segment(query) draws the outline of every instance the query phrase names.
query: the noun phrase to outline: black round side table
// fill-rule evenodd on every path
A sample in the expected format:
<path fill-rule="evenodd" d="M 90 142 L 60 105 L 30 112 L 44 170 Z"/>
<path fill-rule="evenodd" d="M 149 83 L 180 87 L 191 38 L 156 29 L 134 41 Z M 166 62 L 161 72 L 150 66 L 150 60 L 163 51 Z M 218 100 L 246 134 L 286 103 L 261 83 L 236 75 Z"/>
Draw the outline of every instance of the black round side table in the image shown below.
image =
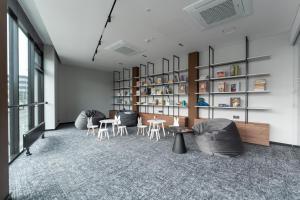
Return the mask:
<path fill-rule="evenodd" d="M 179 154 L 183 154 L 187 152 L 187 150 L 185 144 L 184 137 L 182 132 L 177 132 L 175 137 L 173 146 L 172 151 L 175 153 Z"/>

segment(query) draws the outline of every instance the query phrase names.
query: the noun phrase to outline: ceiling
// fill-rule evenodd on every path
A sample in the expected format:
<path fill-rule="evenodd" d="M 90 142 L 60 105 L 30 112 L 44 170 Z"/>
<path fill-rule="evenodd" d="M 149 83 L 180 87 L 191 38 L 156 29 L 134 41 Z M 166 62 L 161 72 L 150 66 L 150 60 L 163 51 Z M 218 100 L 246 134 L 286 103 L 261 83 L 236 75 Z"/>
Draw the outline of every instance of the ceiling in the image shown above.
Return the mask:
<path fill-rule="evenodd" d="M 19 0 L 22 6 L 42 38 L 46 44 L 52 44 L 55 48 L 63 64 L 106 70 L 113 70 L 122 67 L 120 63 L 127 67 L 138 65 L 147 61 L 155 61 L 161 58 L 174 54 L 180 55 L 197 50 L 205 50 L 208 44 L 219 45 L 241 39 L 243 36 L 247 35 L 252 39 L 289 31 L 291 27 L 299 6 L 300 0 L 253 0 L 253 7 L 254 11 L 253 15 L 235 20 L 209 29 L 202 30 L 201 26 L 188 15 L 182 9 L 196 0 L 118 0 L 112 14 L 112 23 L 109 23 L 103 37 L 103 42 L 99 49 L 94 62 L 92 62 L 92 57 L 104 26 L 106 20 L 114 0 Z M 104 48 L 122 39 L 143 51 L 142 53 L 132 56 L 126 56 Z M 235 27 L 235 32 L 229 34 L 225 34 L 221 31 Z M 146 39 L 152 39 L 150 43 L 145 42 Z M 178 43 L 183 43 L 183 47 L 179 46 Z M 146 59 L 142 54 L 148 55 Z"/>

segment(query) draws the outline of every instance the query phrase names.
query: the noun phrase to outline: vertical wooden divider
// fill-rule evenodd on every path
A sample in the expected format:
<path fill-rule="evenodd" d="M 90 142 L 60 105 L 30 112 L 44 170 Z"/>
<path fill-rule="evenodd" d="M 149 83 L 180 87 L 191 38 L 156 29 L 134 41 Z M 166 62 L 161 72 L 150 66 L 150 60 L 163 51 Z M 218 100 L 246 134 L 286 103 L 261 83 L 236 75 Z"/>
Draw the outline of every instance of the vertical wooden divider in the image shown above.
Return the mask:
<path fill-rule="evenodd" d="M 136 83 L 140 80 L 134 77 L 139 77 L 139 67 L 133 67 L 132 70 L 132 95 L 131 93 L 132 97 L 132 109 L 133 111 L 138 113 L 139 111 L 139 107 L 140 106 L 136 105 L 139 101 L 139 97 L 137 95 L 136 97 L 136 92 L 138 89 L 138 88 L 134 86 L 138 85 Z"/>
<path fill-rule="evenodd" d="M 189 83 L 188 88 L 188 127 L 192 127 L 194 123 L 194 120 L 198 118 L 198 110 L 195 106 L 197 102 L 197 95 L 194 94 L 198 91 L 198 82 L 196 82 L 194 81 L 198 79 L 198 70 L 194 67 L 199 66 L 199 52 L 193 52 L 188 54 L 188 79 Z"/>

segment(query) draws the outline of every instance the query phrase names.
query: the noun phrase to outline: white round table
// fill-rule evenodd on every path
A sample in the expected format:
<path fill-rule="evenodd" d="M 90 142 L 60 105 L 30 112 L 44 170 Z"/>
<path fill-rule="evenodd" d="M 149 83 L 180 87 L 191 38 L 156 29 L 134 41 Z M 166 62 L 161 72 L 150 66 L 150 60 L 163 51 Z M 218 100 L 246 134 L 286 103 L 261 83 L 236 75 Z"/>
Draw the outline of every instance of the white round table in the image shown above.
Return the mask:
<path fill-rule="evenodd" d="M 164 135 L 165 136 L 166 136 L 164 128 L 164 123 L 166 123 L 166 120 L 156 119 L 150 119 L 152 120 L 147 120 L 147 121 L 149 124 L 149 128 L 147 133 L 149 137 L 152 128 L 156 128 L 154 127 L 157 126 L 161 125 Z"/>
<path fill-rule="evenodd" d="M 100 120 L 99 123 L 100 121 L 100 125 L 99 129 L 103 128 L 102 127 L 102 124 L 104 124 L 104 128 L 106 129 L 107 128 L 107 124 L 112 124 L 112 128 L 113 136 L 115 136 L 114 126 L 115 122 L 115 119 L 106 119 L 104 120 Z"/>

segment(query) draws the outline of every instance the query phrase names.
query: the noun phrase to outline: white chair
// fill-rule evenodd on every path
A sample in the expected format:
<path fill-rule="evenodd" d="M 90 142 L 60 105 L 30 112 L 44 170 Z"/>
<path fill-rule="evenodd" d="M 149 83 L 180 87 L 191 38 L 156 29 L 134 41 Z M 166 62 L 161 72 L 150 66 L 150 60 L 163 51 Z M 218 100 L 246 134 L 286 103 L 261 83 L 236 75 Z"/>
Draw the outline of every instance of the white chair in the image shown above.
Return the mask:
<path fill-rule="evenodd" d="M 151 130 L 150 135 L 150 139 L 151 141 L 154 137 L 155 135 L 157 142 L 160 138 L 160 127 L 158 125 L 154 125 L 152 129 Z"/>
<path fill-rule="evenodd" d="M 147 126 L 142 124 L 142 119 L 140 116 L 138 119 L 137 129 L 138 127 L 137 134 L 138 136 L 140 132 L 142 135 L 143 133 L 143 137 L 145 134 L 145 130 L 147 127 Z"/>
<path fill-rule="evenodd" d="M 106 138 L 106 136 L 109 141 L 109 133 L 107 128 L 102 128 L 102 123 L 101 121 L 98 133 L 98 138 L 101 142 L 102 138 Z"/>
<path fill-rule="evenodd" d="M 169 128 L 174 128 L 179 127 L 179 117 L 174 117 L 173 121 L 173 125 L 170 125 Z M 173 137 L 175 135 L 173 131 Z M 168 133 L 169 135 L 169 130 Z"/>
<path fill-rule="evenodd" d="M 87 129 L 87 135 L 91 134 L 89 133 L 96 135 L 95 129 L 99 128 L 98 127 L 98 125 L 93 125 L 93 118 L 91 117 L 90 116 L 87 120 L 87 127 L 88 131 Z"/>
<path fill-rule="evenodd" d="M 118 127 L 117 136 L 119 133 L 122 137 L 125 132 L 127 136 L 128 135 L 127 128 L 126 126 L 122 125 L 120 118 L 120 116 L 118 116 L 116 120 L 117 126 Z"/>

